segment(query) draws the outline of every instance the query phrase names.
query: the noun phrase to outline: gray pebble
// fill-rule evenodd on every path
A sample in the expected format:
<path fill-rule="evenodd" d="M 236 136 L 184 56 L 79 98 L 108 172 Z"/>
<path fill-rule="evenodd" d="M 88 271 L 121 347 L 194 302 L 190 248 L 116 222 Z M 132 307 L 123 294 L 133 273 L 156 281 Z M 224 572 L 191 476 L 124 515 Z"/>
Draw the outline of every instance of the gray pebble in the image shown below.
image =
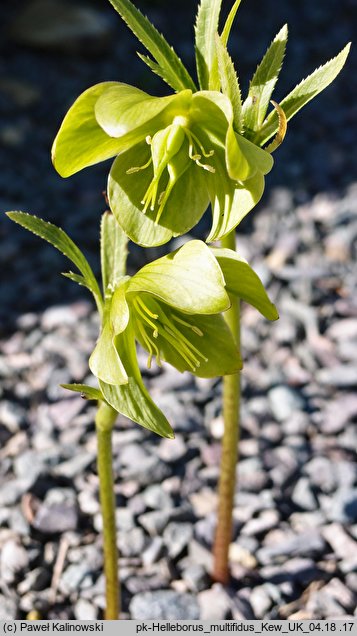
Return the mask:
<path fill-rule="evenodd" d="M 193 526 L 189 523 L 184 523 L 170 522 L 166 527 L 163 533 L 163 538 L 167 548 L 170 558 L 175 559 L 180 555 L 187 546 L 191 539 L 193 534 Z"/>
<path fill-rule="evenodd" d="M 304 406 L 304 401 L 298 392 L 288 386 L 280 385 L 269 390 L 268 397 L 272 413 L 277 420 L 281 422 L 288 419 L 295 411 L 303 410 Z"/>
<path fill-rule="evenodd" d="M 8 400 L 2 400 L 0 404 L 0 423 L 8 429 L 10 433 L 14 434 L 18 432 L 24 425 L 26 421 L 26 412 L 24 408 L 17 404 Z"/>
<path fill-rule="evenodd" d="M 138 527 L 126 532 L 120 532 L 118 536 L 118 544 L 120 555 L 124 557 L 131 557 L 140 556 L 145 548 L 146 544 L 146 540 L 145 535 L 142 529 Z"/>
<path fill-rule="evenodd" d="M 170 509 L 173 507 L 173 502 L 169 494 L 164 491 L 161 485 L 157 484 L 152 484 L 145 489 L 141 494 L 141 498 L 142 497 L 145 504 L 148 508 L 161 510 Z"/>
<path fill-rule="evenodd" d="M 152 539 L 150 543 L 142 553 L 142 559 L 144 566 L 149 566 L 157 562 L 162 555 L 164 546 L 163 538 L 157 536 Z"/>
<path fill-rule="evenodd" d="M 152 511 L 143 514 L 138 517 L 139 522 L 148 533 L 149 535 L 153 537 L 161 534 L 167 524 L 169 520 L 169 513 L 164 511 Z"/>
<path fill-rule="evenodd" d="M 97 609 L 93 603 L 85 599 L 81 598 L 76 601 L 73 609 L 76 620 L 89 620 L 94 621 L 98 618 L 98 614 Z"/>
<path fill-rule="evenodd" d="M 0 594 L 0 620 L 12 620 L 17 618 L 17 604 L 15 600 L 11 597 L 6 597 Z"/>
<path fill-rule="evenodd" d="M 13 584 L 19 573 L 27 568 L 29 560 L 28 554 L 25 548 L 15 539 L 10 539 L 2 545 L 0 559 L 0 565 L 1 579 L 7 584 Z"/>
<path fill-rule="evenodd" d="M 268 611 L 272 605 L 272 600 L 270 596 L 264 586 L 255 586 L 251 591 L 249 600 L 253 610 L 256 619 L 263 619 Z"/>
<path fill-rule="evenodd" d="M 172 590 L 157 590 L 159 591 L 147 592 L 135 595 L 130 602 L 130 614 L 132 619 L 141 620 L 195 620 L 199 619 L 199 609 L 197 601 L 193 595 L 189 594 L 180 594 Z"/>
<path fill-rule="evenodd" d="M 38 530 L 46 534 L 50 534 L 68 531 L 72 530 L 76 530 L 78 523 L 78 509 L 76 499 L 76 495 L 74 491 L 68 488 L 54 488 L 49 490 L 43 502 L 40 506 L 36 514 L 32 525 Z"/>
<path fill-rule="evenodd" d="M 207 588 L 209 581 L 207 573 L 204 567 L 200 564 L 192 564 L 182 570 L 182 576 L 183 580 L 187 583 L 188 589 L 192 592 L 196 593 L 201 591 Z"/>
<path fill-rule="evenodd" d="M 296 484 L 292 492 L 291 496 L 291 500 L 300 508 L 304 510 L 312 511 L 316 509 L 317 505 L 317 502 L 312 490 L 309 480 L 305 477 L 301 477 Z"/>
<path fill-rule="evenodd" d="M 331 498 L 324 495 L 320 495 L 319 500 L 328 520 L 343 523 L 352 523 L 356 521 L 357 517 L 357 488 L 338 488 Z"/>
<path fill-rule="evenodd" d="M 198 593 L 197 598 L 200 610 L 200 620 L 210 620 L 217 621 L 226 619 L 230 611 L 230 600 L 227 593 L 221 584 L 215 583 L 211 588 Z"/>
<path fill-rule="evenodd" d="M 319 555 L 324 552 L 325 542 L 318 531 L 312 529 L 297 535 L 293 535 L 289 536 L 285 539 L 282 537 L 276 545 L 267 545 L 259 549 L 256 555 L 260 562 L 264 564 L 269 563 L 284 556 L 302 556 Z"/>

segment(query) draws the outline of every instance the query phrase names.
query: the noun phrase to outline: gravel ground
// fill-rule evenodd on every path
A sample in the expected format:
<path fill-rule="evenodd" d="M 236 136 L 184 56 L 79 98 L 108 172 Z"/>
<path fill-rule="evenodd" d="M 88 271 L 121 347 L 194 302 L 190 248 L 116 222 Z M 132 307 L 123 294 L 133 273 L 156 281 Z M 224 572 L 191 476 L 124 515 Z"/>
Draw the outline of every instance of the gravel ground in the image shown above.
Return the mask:
<path fill-rule="evenodd" d="M 118 535 L 125 616 L 133 618 L 178 619 L 342 618 L 354 616 L 357 597 L 357 480 L 356 461 L 357 307 L 355 289 L 357 186 L 354 168 L 356 99 L 353 59 L 333 87 L 293 123 L 259 209 L 238 232 L 238 247 L 259 273 L 280 310 L 281 320 L 269 325 L 252 308 L 244 307 L 242 337 L 244 358 L 241 456 L 234 512 L 235 526 L 231 548 L 232 582 L 227 588 L 209 581 L 221 434 L 221 382 L 197 380 L 168 368 L 148 372 L 140 352 L 141 367 L 150 391 L 172 422 L 177 440 L 161 440 L 119 416 L 114 437 Z M 64 259 L 1 216 L 1 267 L 5 273 L 1 297 L 0 388 L 0 618 L 21 618 L 36 607 L 43 618 L 93 619 L 101 617 L 104 604 L 95 439 L 93 406 L 59 388 L 60 383 L 86 380 L 88 358 L 98 334 L 97 316 L 81 290 L 58 277 Z M 28 24 L 37 24 L 33 17 L 20 17 L 26 3 L 17 0 L 1 7 L 3 30 L 0 46 L 5 54 L 0 79 L 2 166 L 0 173 L 1 209 L 22 208 L 61 224 L 84 248 L 97 270 L 97 218 L 104 207 L 105 165 L 66 181 L 56 176 L 48 159 L 50 145 L 64 111 L 82 89 L 104 79 L 145 82 L 148 76 L 139 64 L 122 64 L 126 52 L 134 58 L 135 45 L 103 2 L 72 3 L 73 11 L 86 7 L 100 14 L 81 13 L 72 37 L 57 26 L 45 43 Z M 279 18 L 272 10 L 272 2 L 245 1 L 232 46 L 236 57 L 245 59 L 242 74 L 248 78 L 266 45 L 286 19 L 291 25 L 291 40 L 282 93 L 319 63 L 337 52 L 350 37 L 357 2 L 351 0 L 286 3 Z M 175 38 L 183 57 L 189 55 L 191 3 L 174 2 L 165 19 L 159 1 L 147 8 L 157 25 Z M 130 266 L 134 268 L 162 250 L 141 251 L 132 246 Z M 160 85 L 154 80 L 146 89 L 155 93 Z M 204 221 L 196 233 L 207 231 Z M 54 11 L 57 0 L 46 4 Z"/>

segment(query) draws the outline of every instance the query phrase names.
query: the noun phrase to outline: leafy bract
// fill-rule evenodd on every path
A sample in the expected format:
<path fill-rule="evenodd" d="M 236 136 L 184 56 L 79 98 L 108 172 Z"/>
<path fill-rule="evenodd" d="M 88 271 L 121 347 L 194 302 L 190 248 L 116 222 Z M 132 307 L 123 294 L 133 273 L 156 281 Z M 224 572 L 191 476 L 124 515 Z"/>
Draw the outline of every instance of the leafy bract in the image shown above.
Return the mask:
<path fill-rule="evenodd" d="M 101 379 L 108 384 L 119 385 L 128 383 L 128 377 L 120 356 L 114 344 L 115 335 L 109 320 L 106 320 L 95 348 L 89 359 L 89 368 L 96 377 Z"/>
<path fill-rule="evenodd" d="M 149 430 L 161 436 L 169 438 L 174 438 L 174 434 L 170 425 L 165 416 L 152 400 L 143 383 L 137 361 L 134 340 L 133 327 L 130 322 L 127 331 L 117 336 L 117 346 L 121 353 L 122 359 L 128 374 L 128 383 L 124 385 L 113 385 L 105 383 L 103 380 L 99 380 L 99 384 L 106 401 L 117 411 Z"/>
<path fill-rule="evenodd" d="M 195 28 L 195 45 L 197 73 L 201 90 L 219 90 L 219 84 L 218 69 L 215 39 L 215 35 L 218 30 L 218 26 L 221 4 L 221 0 L 201 0 L 198 11 Z"/>
<path fill-rule="evenodd" d="M 227 291 L 231 294 L 237 296 L 257 309 L 263 316 L 269 320 L 277 320 L 279 317 L 276 307 L 269 299 L 263 285 L 258 276 L 245 260 L 232 250 L 220 248 L 211 248 L 214 255 L 217 259 L 225 279 Z"/>
<path fill-rule="evenodd" d="M 102 215 L 101 226 L 101 267 L 103 286 L 103 292 L 105 293 L 109 285 L 114 289 L 120 278 L 125 274 L 126 268 L 126 261 L 128 252 L 127 245 L 127 238 L 120 227 L 112 213 L 106 212 Z"/>
<path fill-rule="evenodd" d="M 162 35 L 156 29 L 151 23 L 129 0 L 110 0 L 112 5 L 138 39 L 152 55 L 156 62 L 160 70 L 160 74 L 165 80 L 174 90 L 179 91 L 188 88 L 194 91 L 196 88 L 194 83 L 188 72 L 182 62 L 173 49 Z"/>
<path fill-rule="evenodd" d="M 7 212 L 7 216 L 17 223 L 54 246 L 58 250 L 63 254 L 78 268 L 81 273 L 83 278 L 78 279 L 75 274 L 68 273 L 66 276 L 86 286 L 92 292 L 100 312 L 102 311 L 102 307 L 103 301 L 99 287 L 90 265 L 81 251 L 64 231 L 53 224 L 45 221 L 33 215 L 18 211 Z"/>
<path fill-rule="evenodd" d="M 144 266 L 128 283 L 128 293 L 148 292 L 156 296 L 166 303 L 184 312 L 204 314 L 211 314 L 224 311 L 230 307 L 229 299 L 224 289 L 224 279 L 220 269 L 207 246 L 202 241 L 194 240 L 186 243 L 178 250 L 154 261 Z"/>
<path fill-rule="evenodd" d="M 100 390 L 94 387 L 88 385 L 82 384 L 61 384 L 60 386 L 66 389 L 71 391 L 80 393 L 82 397 L 89 400 L 102 401 L 104 400 L 104 396 Z"/>
<path fill-rule="evenodd" d="M 229 37 L 232 25 L 241 2 L 241 0 L 236 0 L 233 5 L 229 13 L 227 18 L 221 35 L 222 43 L 226 46 L 228 42 Z"/>
<path fill-rule="evenodd" d="M 257 69 L 250 83 L 248 96 L 243 105 L 244 127 L 248 136 L 259 129 L 264 121 L 271 97 L 281 69 L 284 57 L 288 35 L 288 28 L 285 24 L 277 35 L 268 49 Z"/>
<path fill-rule="evenodd" d="M 342 69 L 346 61 L 350 48 L 350 42 L 344 48 L 338 55 L 316 70 L 293 89 L 279 104 L 285 113 L 287 122 L 306 104 L 328 86 L 332 82 Z M 277 113 L 274 109 L 269 115 L 266 121 L 257 132 L 254 138 L 255 143 L 262 145 L 272 137 L 277 131 L 279 126 Z"/>
<path fill-rule="evenodd" d="M 241 133 L 243 129 L 242 106 L 241 93 L 238 78 L 232 61 L 227 50 L 218 34 L 216 34 L 216 45 L 220 83 L 223 94 L 227 96 L 232 104 L 233 116 L 233 126 L 237 132 Z"/>

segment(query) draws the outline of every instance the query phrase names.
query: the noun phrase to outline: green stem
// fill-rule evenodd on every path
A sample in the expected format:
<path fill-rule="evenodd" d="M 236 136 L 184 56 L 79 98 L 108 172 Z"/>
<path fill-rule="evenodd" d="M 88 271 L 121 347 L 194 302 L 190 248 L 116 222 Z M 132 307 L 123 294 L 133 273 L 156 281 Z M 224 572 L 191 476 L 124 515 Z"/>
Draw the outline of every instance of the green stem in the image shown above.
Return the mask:
<path fill-rule="evenodd" d="M 118 620 L 120 611 L 120 588 L 118 570 L 118 553 L 116 537 L 115 506 L 114 486 L 112 464 L 112 431 L 118 413 L 106 403 L 101 402 L 96 415 L 96 424 L 98 451 L 97 464 L 99 480 L 99 489 L 103 526 L 104 571 L 106 582 L 106 601 L 105 620 Z"/>
<path fill-rule="evenodd" d="M 219 484 L 218 489 L 218 507 L 216 532 L 213 550 L 214 561 L 213 572 L 213 579 L 226 585 L 229 580 L 228 554 L 232 536 L 232 521 L 234 497 L 236 485 L 236 469 L 238 458 L 239 435 L 240 373 L 232 375 L 228 375 L 223 378 L 223 407 L 224 429 L 222 448 Z M 225 314 L 226 320 L 235 338 L 238 348 L 240 347 L 240 301 L 235 297 L 231 297 L 231 307 Z M 222 240 L 222 247 L 235 250 L 235 232 L 233 231 Z"/>

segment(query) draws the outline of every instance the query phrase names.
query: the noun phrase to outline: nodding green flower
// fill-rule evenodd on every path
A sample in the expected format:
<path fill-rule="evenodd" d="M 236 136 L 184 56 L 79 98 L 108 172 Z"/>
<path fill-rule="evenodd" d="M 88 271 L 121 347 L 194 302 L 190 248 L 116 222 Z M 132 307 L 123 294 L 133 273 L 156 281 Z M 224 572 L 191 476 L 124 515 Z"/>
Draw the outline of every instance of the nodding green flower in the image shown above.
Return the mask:
<path fill-rule="evenodd" d="M 241 367 L 241 359 L 232 335 L 221 313 L 231 305 L 225 286 L 225 281 L 217 260 L 209 248 L 201 241 L 190 241 L 177 251 L 146 265 L 132 277 L 126 276 L 116 282 L 114 289 L 110 286 L 107 290 L 102 331 L 89 363 L 90 369 L 98 379 L 103 396 L 115 409 L 142 425 L 163 435 L 170 436 L 172 432 L 166 419 L 152 401 L 143 383 L 137 361 L 135 341 L 139 342 L 148 353 L 147 365 L 150 369 L 154 360 L 160 367 L 164 360 L 182 372 L 186 370 L 200 377 L 210 377 L 238 372 Z"/>
<path fill-rule="evenodd" d="M 190 230 L 198 222 L 211 202 L 213 222 L 208 240 L 218 239 L 232 230 L 260 199 L 264 188 L 264 176 L 273 166 L 272 156 L 234 130 L 232 106 L 228 97 L 217 91 L 201 91 L 194 93 L 189 89 L 169 96 L 157 98 L 126 84 L 110 82 L 94 86 L 80 96 L 66 115 L 53 146 L 53 162 L 59 173 L 66 177 L 87 166 L 115 156 L 108 180 L 108 195 L 111 209 L 124 232 L 135 242 L 144 246 L 159 245 Z"/>

